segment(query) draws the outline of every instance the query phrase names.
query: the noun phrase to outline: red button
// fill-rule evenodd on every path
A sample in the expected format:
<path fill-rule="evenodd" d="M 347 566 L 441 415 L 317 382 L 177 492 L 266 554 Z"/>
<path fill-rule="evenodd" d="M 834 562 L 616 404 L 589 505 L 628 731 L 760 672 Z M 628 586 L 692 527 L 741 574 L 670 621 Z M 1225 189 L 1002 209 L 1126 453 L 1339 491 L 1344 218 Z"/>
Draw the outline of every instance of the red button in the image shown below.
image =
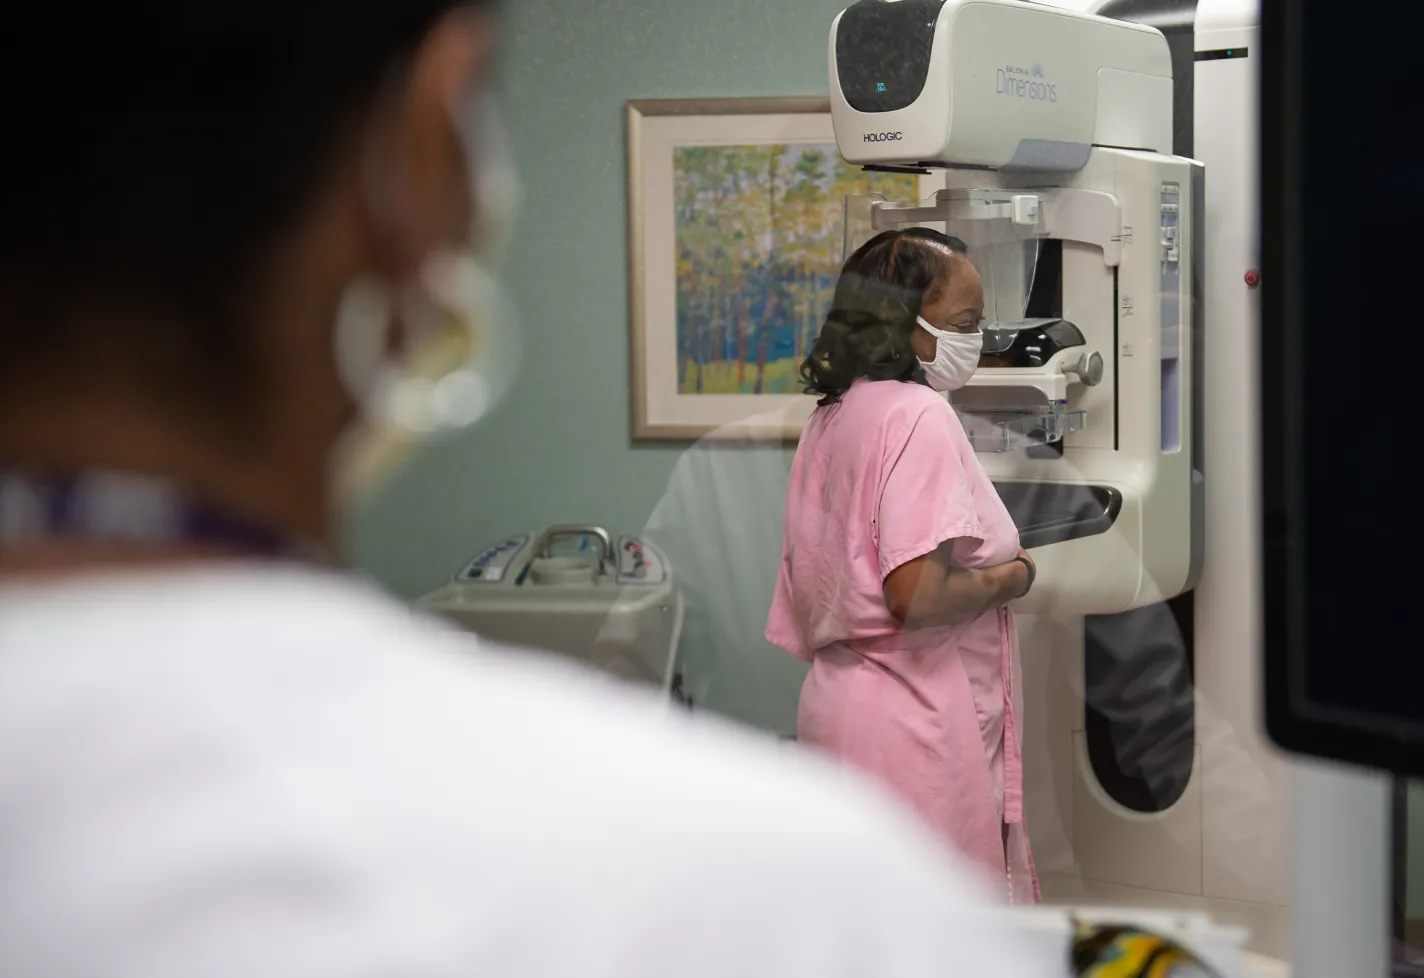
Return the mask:
<path fill-rule="evenodd" d="M 1258 286 L 1260 281 L 1260 274 L 1258 270 L 1254 269 L 1249 269 L 1245 275 L 1245 282 L 1248 286 L 1253 288 Z"/>

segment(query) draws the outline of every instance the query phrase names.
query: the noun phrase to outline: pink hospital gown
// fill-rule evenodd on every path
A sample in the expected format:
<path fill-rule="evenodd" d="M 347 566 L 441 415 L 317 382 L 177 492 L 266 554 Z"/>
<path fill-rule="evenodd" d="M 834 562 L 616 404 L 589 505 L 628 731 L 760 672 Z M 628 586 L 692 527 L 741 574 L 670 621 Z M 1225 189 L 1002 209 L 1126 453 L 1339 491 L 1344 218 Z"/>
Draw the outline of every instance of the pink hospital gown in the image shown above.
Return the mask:
<path fill-rule="evenodd" d="M 893 569 L 957 539 L 954 564 L 967 567 L 992 566 L 1012 559 L 1019 550 L 1018 531 L 976 458 L 957 417 L 944 399 L 918 383 L 859 381 L 834 405 L 817 409 L 803 433 L 792 467 L 785 520 L 782 563 L 766 633 L 767 640 L 812 664 L 799 700 L 798 740 L 830 752 L 882 782 L 918 811 L 940 837 L 1000 881 L 1011 903 L 1037 902 L 1038 887 L 1023 821 L 1021 756 L 1014 704 L 1018 652 L 1012 612 L 1002 607 L 961 625 L 908 630 L 887 612 L 882 582 Z"/>

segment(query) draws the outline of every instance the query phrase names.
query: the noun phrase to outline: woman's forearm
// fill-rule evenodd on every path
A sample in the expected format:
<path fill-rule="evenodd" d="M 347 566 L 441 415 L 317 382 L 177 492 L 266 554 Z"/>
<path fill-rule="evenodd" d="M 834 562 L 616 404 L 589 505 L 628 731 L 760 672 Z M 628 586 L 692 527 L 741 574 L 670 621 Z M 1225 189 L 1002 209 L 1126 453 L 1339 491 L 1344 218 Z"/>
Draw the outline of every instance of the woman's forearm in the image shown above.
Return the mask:
<path fill-rule="evenodd" d="M 1018 559 L 987 568 L 949 568 L 943 576 L 928 574 L 922 576 L 908 607 L 890 609 L 893 615 L 910 627 L 923 627 L 960 624 L 978 617 L 988 611 L 1008 603 L 1024 592 L 1028 582 L 1028 570 Z"/>
<path fill-rule="evenodd" d="M 950 568 L 943 587 L 941 605 L 944 624 L 957 624 L 974 619 L 988 611 L 1008 603 L 1022 593 L 1027 584 L 1027 569 L 1018 560 L 986 568 Z"/>

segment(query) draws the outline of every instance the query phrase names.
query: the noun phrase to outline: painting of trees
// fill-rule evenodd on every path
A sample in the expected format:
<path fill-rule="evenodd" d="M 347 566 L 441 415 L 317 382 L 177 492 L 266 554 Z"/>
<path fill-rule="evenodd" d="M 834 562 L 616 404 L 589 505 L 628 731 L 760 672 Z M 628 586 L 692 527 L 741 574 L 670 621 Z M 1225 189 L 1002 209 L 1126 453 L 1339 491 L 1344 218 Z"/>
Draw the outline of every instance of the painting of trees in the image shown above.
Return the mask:
<path fill-rule="evenodd" d="M 842 162 L 832 142 L 756 146 L 686 146 L 673 149 L 677 288 L 678 390 L 684 394 L 791 394 L 799 392 L 798 370 L 829 307 L 842 258 L 842 221 L 845 195 L 878 192 L 891 199 L 912 199 L 918 195 L 915 176 L 865 173 Z"/>

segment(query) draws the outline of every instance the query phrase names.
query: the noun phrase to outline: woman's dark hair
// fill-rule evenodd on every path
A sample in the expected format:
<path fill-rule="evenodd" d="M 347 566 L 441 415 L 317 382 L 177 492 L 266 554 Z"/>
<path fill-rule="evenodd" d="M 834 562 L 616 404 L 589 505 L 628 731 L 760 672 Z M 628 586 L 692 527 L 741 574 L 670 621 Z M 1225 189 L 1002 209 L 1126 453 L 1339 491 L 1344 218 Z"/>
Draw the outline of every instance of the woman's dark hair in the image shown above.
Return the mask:
<path fill-rule="evenodd" d="M 10 30 L 0 50 L 0 116 L 6 120 L 6 150 L 0 163 L 0 393 L 14 377 L 101 343 L 116 351 L 152 352 L 148 381 L 165 389 L 186 385 L 201 399 L 235 394 L 250 363 L 240 309 L 264 258 L 307 209 L 335 158 L 339 141 L 374 101 L 386 80 L 412 53 L 456 0 L 146 0 L 142 4 L 82 0 L 26 5 L 25 27 Z M 465 0 L 468 6 L 493 6 L 492 0 Z M 110 332 L 97 336 L 93 322 L 102 321 Z M 43 57 L 35 45 L 57 45 Z"/>
<path fill-rule="evenodd" d="M 945 285 L 955 255 L 964 255 L 968 249 L 962 240 L 928 228 L 916 227 L 882 232 L 862 246 L 845 262 L 835 291 L 832 307 L 813 347 L 800 368 L 806 394 L 820 394 L 819 405 L 835 404 L 857 379 L 925 382 L 922 368 L 910 342 L 922 308 Z"/>

